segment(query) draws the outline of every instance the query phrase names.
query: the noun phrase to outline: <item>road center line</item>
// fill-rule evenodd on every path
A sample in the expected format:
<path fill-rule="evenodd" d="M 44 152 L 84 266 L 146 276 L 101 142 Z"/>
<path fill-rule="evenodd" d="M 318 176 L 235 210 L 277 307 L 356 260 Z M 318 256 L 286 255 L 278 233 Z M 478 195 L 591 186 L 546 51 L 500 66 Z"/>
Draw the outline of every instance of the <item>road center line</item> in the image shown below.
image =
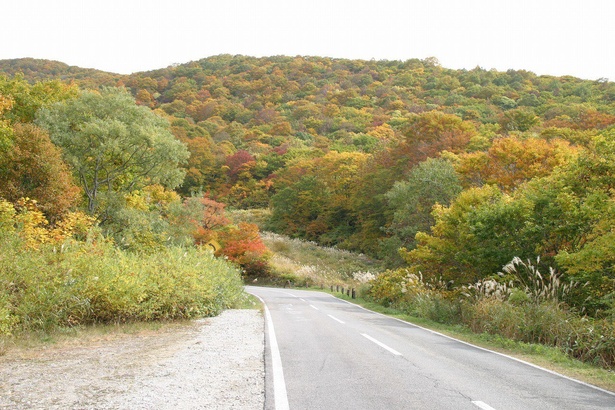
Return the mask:
<path fill-rule="evenodd" d="M 483 410 L 496 410 L 482 401 L 472 401 L 472 404 L 476 405 L 478 407 Z"/>
<path fill-rule="evenodd" d="M 345 324 L 345 322 L 329 314 L 328 316 L 334 320 L 342 324 Z"/>
<path fill-rule="evenodd" d="M 377 340 L 366 334 L 362 334 L 364 333 L 360 334 L 369 340 L 383 348 L 391 353 L 395 355 L 401 356 L 402 354 L 381 342 Z"/>
<path fill-rule="evenodd" d="M 309 306 L 316 310 L 320 310 L 315 306 L 310 304 Z"/>

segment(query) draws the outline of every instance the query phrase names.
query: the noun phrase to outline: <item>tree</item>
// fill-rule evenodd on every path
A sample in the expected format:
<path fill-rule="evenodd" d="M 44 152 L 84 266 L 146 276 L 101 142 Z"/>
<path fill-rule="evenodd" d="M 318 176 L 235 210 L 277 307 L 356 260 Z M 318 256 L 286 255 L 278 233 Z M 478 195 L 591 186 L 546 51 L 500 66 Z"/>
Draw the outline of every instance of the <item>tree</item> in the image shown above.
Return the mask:
<path fill-rule="evenodd" d="M 295 182 L 279 190 L 271 199 L 272 208 L 272 214 L 269 223 L 272 230 L 295 237 L 302 237 L 313 240 L 317 238 L 318 234 L 322 233 L 323 229 L 316 229 L 318 222 L 318 218 L 323 209 L 327 208 L 330 201 L 330 193 L 324 184 L 313 175 L 304 175 Z"/>
<path fill-rule="evenodd" d="M 54 222 L 76 204 L 80 195 L 80 190 L 75 184 L 69 169 L 62 159 L 60 150 L 52 144 L 47 133 L 41 129 L 31 124 L 16 124 L 13 128 L 13 143 L 6 155 L 0 156 L 0 196 L 9 201 L 15 203 L 21 198 L 27 197 L 37 201 L 39 209 L 45 213 L 50 221 Z"/>
<path fill-rule="evenodd" d="M 437 204 L 434 208 L 435 223 L 430 233 L 420 232 L 416 235 L 417 247 L 409 252 L 402 251 L 402 256 L 415 270 L 423 273 L 425 277 L 450 281 L 458 285 L 468 284 L 497 273 L 501 267 L 515 256 L 526 258 L 535 256 L 528 253 L 527 244 L 534 245 L 530 240 L 526 240 L 523 230 L 533 207 L 526 201 L 513 201 L 494 186 L 487 185 L 480 188 L 471 188 L 459 194 L 448 208 Z M 533 248 L 528 251 L 533 252 Z"/>
<path fill-rule="evenodd" d="M 572 160 L 577 153 L 577 149 L 573 147 L 566 141 L 559 139 L 548 141 L 544 139 L 534 138 L 520 139 L 513 137 L 497 138 L 486 152 L 478 152 L 466 153 L 459 156 L 459 161 L 456 165 L 456 169 L 459 173 L 465 186 L 475 185 L 480 186 L 484 184 L 495 184 L 504 191 L 511 192 L 524 182 L 536 177 L 541 177 L 549 175 L 555 167 L 565 164 Z"/>
<path fill-rule="evenodd" d="M 2 152 L 10 147 L 12 138 L 12 131 L 9 120 L 5 118 L 5 113 L 11 109 L 13 105 L 13 100 L 0 94 L 0 152 Z"/>
<path fill-rule="evenodd" d="M 407 247 L 413 247 L 415 234 L 420 231 L 426 232 L 435 223 L 432 213 L 432 208 L 436 204 L 447 206 L 462 190 L 459 180 L 451 163 L 444 159 L 428 159 L 413 168 L 407 180 L 396 182 L 392 189 L 386 193 L 389 207 L 393 214 L 393 219 L 387 231 L 394 236 L 400 239 L 402 244 Z"/>
<path fill-rule="evenodd" d="M 403 130 L 405 138 L 394 149 L 392 155 L 403 172 L 415 165 L 431 157 L 436 157 L 438 153 L 446 150 L 454 152 L 459 152 L 467 145 L 472 137 L 476 135 L 476 129 L 470 121 L 464 121 L 456 115 L 447 114 L 437 111 L 432 111 L 412 116 Z"/>
<path fill-rule="evenodd" d="M 23 75 L 18 75 L 13 78 L 8 78 L 4 76 L 0 75 L 0 152 L 8 148 L 12 143 L 13 136 L 11 126 L 17 123 L 29 123 L 33 121 L 36 111 L 41 107 L 76 96 L 77 92 L 77 88 L 71 85 L 67 85 L 57 80 L 51 81 L 38 82 L 32 85 L 24 79 Z"/>
<path fill-rule="evenodd" d="M 499 121 L 502 130 L 507 132 L 516 131 L 524 132 L 529 130 L 541 121 L 531 109 L 523 108 L 521 109 L 516 109 L 507 111 L 502 114 Z"/>
<path fill-rule="evenodd" d="M 180 191 L 183 195 L 188 196 L 192 193 L 199 192 L 206 192 L 218 187 L 225 181 L 226 177 L 223 172 L 216 159 L 216 147 L 210 137 L 201 137 L 187 138 L 182 140 L 187 146 L 190 153 L 190 157 L 186 166 L 187 172 Z"/>
<path fill-rule="evenodd" d="M 172 188 L 180 184 L 184 176 L 184 171 L 178 167 L 187 160 L 189 154 L 185 146 L 171 135 L 167 121 L 157 116 L 148 107 L 138 106 L 133 99 L 124 89 L 112 88 L 103 88 L 100 92 L 84 91 L 77 98 L 56 104 L 39 112 L 37 122 L 41 126 L 49 130 L 52 141 L 62 149 L 66 160 L 74 169 L 88 200 L 88 209 L 90 213 L 99 212 L 99 197 L 101 193 L 111 194 L 131 191 L 150 184 L 159 183 Z"/>

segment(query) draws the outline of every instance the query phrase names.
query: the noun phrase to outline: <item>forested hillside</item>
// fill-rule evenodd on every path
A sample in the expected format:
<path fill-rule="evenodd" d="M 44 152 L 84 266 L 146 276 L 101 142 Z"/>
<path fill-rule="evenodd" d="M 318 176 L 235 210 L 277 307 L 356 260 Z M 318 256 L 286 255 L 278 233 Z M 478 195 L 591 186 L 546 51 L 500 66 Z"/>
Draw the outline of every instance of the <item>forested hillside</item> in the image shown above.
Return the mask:
<path fill-rule="evenodd" d="M 236 208 L 271 208 L 270 230 L 332 246 L 364 252 L 402 270 L 392 271 L 387 278 L 402 289 L 411 274 L 443 284 L 450 290 L 496 276 L 514 258 L 536 261 L 544 272 L 553 267 L 565 283 L 579 283 L 563 298 L 571 307 L 597 315 L 613 314 L 615 265 L 615 83 L 603 79 L 592 81 L 569 77 L 539 76 L 524 70 L 453 70 L 441 67 L 435 59 L 399 61 L 368 61 L 310 57 L 252 57 L 221 55 L 163 69 L 123 76 L 37 60 L 0 61 L 0 71 L 31 82 L 54 78 L 83 89 L 111 86 L 126 87 L 138 104 L 169 120 L 173 134 L 191 154 L 181 166 L 186 176 L 174 191 L 185 198 L 196 194 L 203 200 Z"/>

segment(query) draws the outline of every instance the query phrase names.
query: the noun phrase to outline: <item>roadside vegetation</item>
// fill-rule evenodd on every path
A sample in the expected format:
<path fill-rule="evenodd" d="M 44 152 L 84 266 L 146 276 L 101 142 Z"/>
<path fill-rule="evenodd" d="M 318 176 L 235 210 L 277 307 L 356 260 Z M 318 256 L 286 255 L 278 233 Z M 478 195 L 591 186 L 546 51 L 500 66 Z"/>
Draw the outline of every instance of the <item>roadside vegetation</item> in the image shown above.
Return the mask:
<path fill-rule="evenodd" d="M 98 92 L 83 92 L 58 82 L 39 83 L 33 86 L 19 78 L 8 80 L 0 77 L 0 134 L 3 143 L 0 161 L 0 338 L 19 337 L 28 332 L 50 334 L 59 330 L 90 325 L 177 320 L 216 315 L 224 309 L 246 305 L 242 275 L 263 267 L 266 250 L 259 237 L 257 225 L 245 223 L 233 224 L 225 217 L 224 205 L 201 193 L 183 198 L 173 190 L 182 180 L 185 172 L 181 167 L 189 152 L 169 131 L 169 124 L 146 108 L 138 106 L 125 90 L 105 88 Z"/>
<path fill-rule="evenodd" d="M 244 299 L 240 271 L 225 260 L 213 256 L 213 251 L 192 247 L 166 246 L 151 252 L 138 252 L 121 249 L 92 226 L 63 225 L 63 232 L 54 238 L 40 237 L 51 232 L 39 226 L 34 231 L 29 223 L 36 219 L 41 225 L 43 215 L 34 210 L 17 214 L 8 202 L 0 202 L 3 208 L 0 214 L 0 245 L 3 251 L 0 258 L 0 333 L 7 335 L 23 331 L 52 331 L 59 328 L 104 323 L 182 319 L 215 315 L 224 309 L 236 306 Z M 92 222 L 85 218 L 85 224 Z"/>

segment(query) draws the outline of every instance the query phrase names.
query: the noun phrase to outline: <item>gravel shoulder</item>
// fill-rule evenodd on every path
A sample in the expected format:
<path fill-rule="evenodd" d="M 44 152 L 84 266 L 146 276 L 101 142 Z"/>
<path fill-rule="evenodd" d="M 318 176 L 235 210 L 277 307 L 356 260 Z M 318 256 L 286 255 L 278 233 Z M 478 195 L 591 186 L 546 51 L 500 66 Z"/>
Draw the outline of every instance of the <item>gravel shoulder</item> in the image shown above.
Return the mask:
<path fill-rule="evenodd" d="M 187 326 L 175 327 L 158 332 L 147 332 L 135 335 L 127 335 L 75 345 L 55 347 L 0 356 L 0 408 L 23 409 L 264 409 L 264 319 L 259 310 L 229 310 L 216 317 L 197 320 Z"/>

